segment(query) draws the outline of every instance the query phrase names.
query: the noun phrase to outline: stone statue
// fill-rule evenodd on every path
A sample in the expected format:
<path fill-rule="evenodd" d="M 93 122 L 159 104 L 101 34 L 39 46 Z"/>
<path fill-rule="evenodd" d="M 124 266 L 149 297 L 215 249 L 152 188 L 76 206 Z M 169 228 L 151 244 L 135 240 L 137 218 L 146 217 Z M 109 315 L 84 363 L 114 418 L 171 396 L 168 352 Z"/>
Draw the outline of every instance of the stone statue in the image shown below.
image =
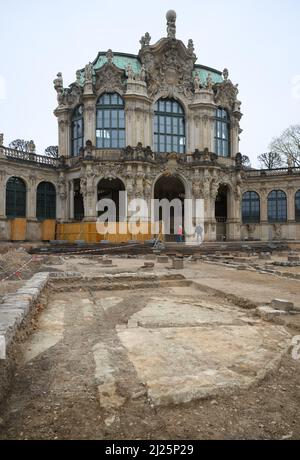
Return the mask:
<path fill-rule="evenodd" d="M 134 78 L 134 73 L 132 67 L 133 66 L 129 63 L 127 66 L 126 71 L 127 76 L 129 80 L 133 80 Z"/>
<path fill-rule="evenodd" d="M 113 63 L 113 57 L 114 57 L 113 53 L 111 49 L 109 49 L 106 55 L 108 63 L 111 64 Z"/>
<path fill-rule="evenodd" d="M 140 81 L 145 82 L 146 78 L 146 70 L 145 65 L 142 65 L 142 66 L 139 77 L 140 77 Z"/>
<path fill-rule="evenodd" d="M 149 33 L 147 31 L 145 35 L 145 36 L 142 37 L 140 41 L 140 43 L 142 47 L 143 48 L 150 45 L 151 37 Z"/>
<path fill-rule="evenodd" d="M 87 82 L 91 82 L 93 77 L 93 65 L 92 63 L 88 63 L 90 64 L 86 65 L 85 70 L 85 81 Z"/>
<path fill-rule="evenodd" d="M 227 68 L 226 67 L 223 71 L 223 77 L 226 82 L 229 78 L 229 72 Z"/>
<path fill-rule="evenodd" d="M 195 54 L 194 53 L 194 44 L 192 39 L 191 38 L 188 42 L 188 47 L 187 45 L 188 51 L 188 53 L 191 55 Z"/>
<path fill-rule="evenodd" d="M 35 144 L 33 140 L 29 140 L 31 141 L 28 144 L 28 149 L 29 153 L 35 153 L 36 149 L 36 148 Z"/>
<path fill-rule="evenodd" d="M 176 21 L 177 15 L 175 11 L 173 10 L 169 10 L 166 15 L 167 23 L 167 34 L 168 38 L 176 39 Z"/>
<path fill-rule="evenodd" d="M 212 90 L 213 86 L 213 82 L 212 78 L 211 73 L 209 73 L 206 80 L 206 85 L 208 90 Z"/>
<path fill-rule="evenodd" d="M 200 90 L 201 81 L 199 76 L 197 73 L 194 78 L 194 87 L 195 93 L 198 93 Z"/>
<path fill-rule="evenodd" d="M 64 89 L 63 84 L 63 79 L 62 74 L 60 71 L 57 75 L 57 77 L 54 81 L 54 87 L 57 93 L 57 99 L 59 104 L 62 104 L 63 100 Z"/>

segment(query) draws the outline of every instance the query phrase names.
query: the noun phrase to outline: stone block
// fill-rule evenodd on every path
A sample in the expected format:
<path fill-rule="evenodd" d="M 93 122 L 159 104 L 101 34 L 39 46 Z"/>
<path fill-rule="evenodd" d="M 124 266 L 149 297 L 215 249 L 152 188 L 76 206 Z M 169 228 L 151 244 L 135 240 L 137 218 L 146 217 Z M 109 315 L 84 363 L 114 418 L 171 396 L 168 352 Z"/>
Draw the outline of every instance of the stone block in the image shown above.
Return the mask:
<path fill-rule="evenodd" d="M 152 261 L 156 261 L 157 258 L 155 254 L 149 254 L 151 255 L 146 255 L 145 258 L 145 260 Z"/>
<path fill-rule="evenodd" d="M 267 321 L 272 321 L 277 319 L 283 316 L 287 316 L 287 312 L 283 310 L 277 310 L 271 307 L 267 306 L 264 307 L 258 307 L 256 310 L 257 315 L 261 317 L 263 319 Z"/>
<path fill-rule="evenodd" d="M 169 258 L 166 256 L 161 256 L 157 257 L 157 262 L 163 264 L 167 263 L 169 262 Z"/>
<path fill-rule="evenodd" d="M 173 269 L 178 270 L 180 270 L 184 269 L 184 260 L 182 259 L 173 259 Z"/>
<path fill-rule="evenodd" d="M 152 262 L 145 262 L 143 267 L 141 268 L 154 268 L 155 266 L 156 265 Z"/>
<path fill-rule="evenodd" d="M 102 265 L 107 266 L 112 266 L 113 262 L 112 259 L 103 259 L 101 262 Z"/>
<path fill-rule="evenodd" d="M 276 299 L 272 301 L 271 305 L 273 309 L 288 312 L 294 310 L 294 304 L 291 302 L 284 300 L 280 299 Z"/>

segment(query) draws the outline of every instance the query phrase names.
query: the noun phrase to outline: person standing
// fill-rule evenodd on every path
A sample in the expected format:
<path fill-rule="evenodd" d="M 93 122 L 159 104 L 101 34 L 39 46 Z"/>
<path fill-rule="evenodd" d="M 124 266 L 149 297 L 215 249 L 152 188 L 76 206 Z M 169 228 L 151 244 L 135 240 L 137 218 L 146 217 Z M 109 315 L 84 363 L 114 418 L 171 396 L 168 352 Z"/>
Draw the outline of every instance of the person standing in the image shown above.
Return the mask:
<path fill-rule="evenodd" d="M 183 229 L 182 225 L 179 225 L 178 229 L 177 238 L 177 242 L 179 243 L 183 243 Z"/>
<path fill-rule="evenodd" d="M 197 239 L 197 244 L 201 244 L 203 240 L 203 229 L 201 225 L 199 223 L 196 227 L 195 232 Z"/>

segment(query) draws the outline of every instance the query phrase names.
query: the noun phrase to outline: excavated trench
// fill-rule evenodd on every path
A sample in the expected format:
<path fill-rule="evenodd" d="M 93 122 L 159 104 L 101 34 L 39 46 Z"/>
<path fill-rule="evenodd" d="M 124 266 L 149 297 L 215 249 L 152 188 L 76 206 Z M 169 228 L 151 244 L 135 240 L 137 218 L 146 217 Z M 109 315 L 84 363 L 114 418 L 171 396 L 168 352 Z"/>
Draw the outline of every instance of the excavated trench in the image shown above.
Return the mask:
<path fill-rule="evenodd" d="M 68 276 L 58 274 L 49 281 L 46 288 L 35 302 L 35 312 L 15 341 L 11 351 L 18 344 L 19 353 L 9 357 L 18 361 L 10 393 L 0 408 L 0 439 L 56 439 L 151 438 L 168 439 L 174 435 L 169 421 L 174 418 L 178 407 L 192 407 L 196 410 L 210 398 L 228 398 L 255 387 L 272 372 L 277 370 L 283 356 L 287 353 L 291 338 L 282 326 L 269 324 L 254 316 L 253 311 L 241 309 L 221 295 L 200 288 L 180 275 L 131 274 L 107 275 L 85 277 L 74 273 Z M 185 437 L 186 428 L 177 437 Z M 26 338 L 25 329 L 30 335 Z"/>

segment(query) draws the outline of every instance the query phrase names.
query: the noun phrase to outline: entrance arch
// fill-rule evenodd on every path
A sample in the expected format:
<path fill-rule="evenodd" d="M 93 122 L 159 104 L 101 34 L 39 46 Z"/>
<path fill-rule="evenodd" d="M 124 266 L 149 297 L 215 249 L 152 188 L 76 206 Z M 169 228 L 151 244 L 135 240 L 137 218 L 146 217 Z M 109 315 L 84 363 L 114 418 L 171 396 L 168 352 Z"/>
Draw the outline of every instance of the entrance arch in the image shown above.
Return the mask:
<path fill-rule="evenodd" d="M 158 209 L 158 204 L 156 201 L 155 212 L 156 218 L 159 218 L 159 221 L 163 222 L 166 229 L 166 233 L 165 237 L 166 241 L 175 241 L 179 226 L 180 225 L 184 226 L 184 201 L 186 197 L 186 190 L 183 181 L 177 176 L 162 176 L 157 181 L 154 188 L 154 199 L 159 201 L 166 200 L 169 204 L 174 203 L 178 203 L 178 207 L 170 206 L 165 213 L 160 205 Z M 169 228 L 170 232 L 167 232 Z"/>
<path fill-rule="evenodd" d="M 230 201 L 230 191 L 228 186 L 224 184 L 221 184 L 218 193 L 215 204 L 215 217 L 217 225 L 216 226 L 216 237 L 217 241 L 226 241 L 228 238 L 228 230 L 227 232 Z"/>
<path fill-rule="evenodd" d="M 116 209 L 116 222 L 120 222 L 126 220 L 126 203 L 125 194 L 121 195 L 119 194 L 126 191 L 125 186 L 121 179 L 115 178 L 117 179 L 102 179 L 98 184 L 97 194 L 98 202 L 102 200 L 111 200 L 115 203 Z M 99 216 L 103 213 L 99 212 L 98 214 Z"/>

